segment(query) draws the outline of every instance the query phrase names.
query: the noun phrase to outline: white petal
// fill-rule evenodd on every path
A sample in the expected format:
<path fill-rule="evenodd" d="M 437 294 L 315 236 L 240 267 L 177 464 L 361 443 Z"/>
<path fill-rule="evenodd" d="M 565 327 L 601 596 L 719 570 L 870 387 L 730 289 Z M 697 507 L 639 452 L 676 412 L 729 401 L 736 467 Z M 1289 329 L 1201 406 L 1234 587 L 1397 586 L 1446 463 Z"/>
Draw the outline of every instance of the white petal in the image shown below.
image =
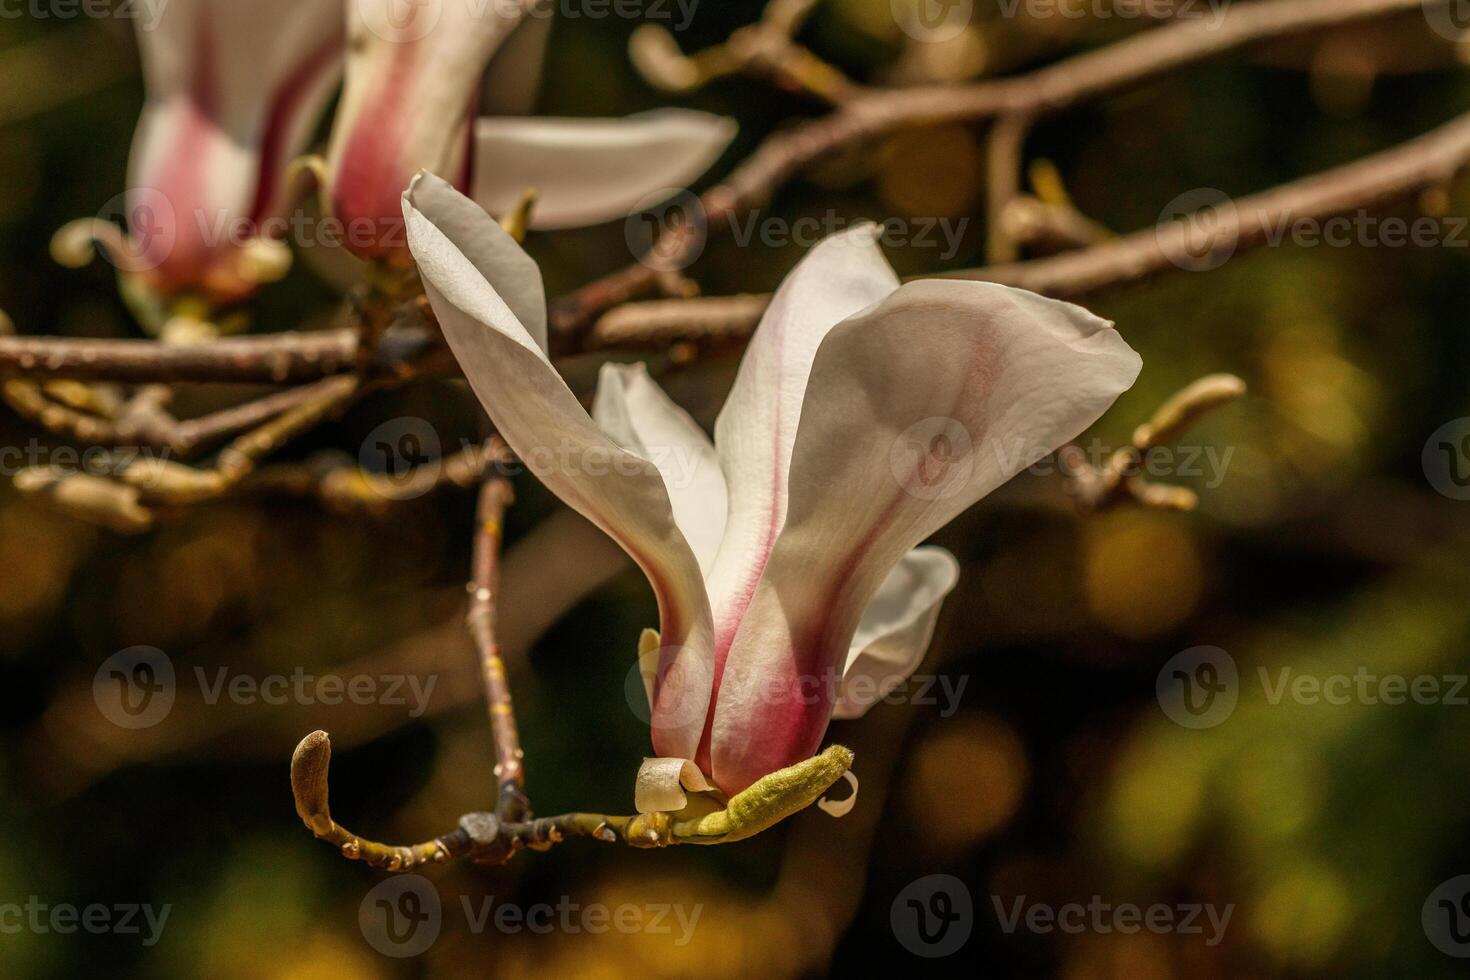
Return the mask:
<path fill-rule="evenodd" d="M 682 810 L 687 804 L 687 792 L 707 792 L 712 788 L 698 767 L 691 760 L 669 757 L 644 759 L 637 776 L 635 790 L 635 807 L 638 813 L 675 812 Z"/>
<path fill-rule="evenodd" d="M 1141 361 L 1109 324 L 1074 306 L 995 284 L 926 280 L 905 285 L 882 303 L 832 330 L 816 355 L 792 460 L 787 519 L 724 666 L 713 727 L 712 776 L 727 790 L 812 753 L 820 743 L 835 696 L 835 684 L 824 683 L 844 662 L 863 610 L 902 555 L 989 492 L 1090 426 L 1136 378 Z M 815 694 L 806 700 L 769 694 L 773 689 Z"/>
<path fill-rule="evenodd" d="M 148 99 L 134 139 L 129 165 L 128 218 L 157 284 L 170 291 L 204 287 L 213 292 L 249 291 L 251 283 L 234 281 L 237 246 L 270 230 L 268 220 L 283 213 L 287 196 L 283 178 L 289 161 L 302 152 L 339 80 L 345 39 L 342 0 L 267 0 L 245 5 L 232 0 L 171 0 L 159 10 L 157 24 L 139 18 L 137 25 Z"/>
<path fill-rule="evenodd" d="M 598 428 L 547 359 L 545 352 L 499 293 L 504 248 L 485 249 L 485 242 L 499 236 L 512 241 L 487 214 L 440 179 L 422 174 L 403 197 L 410 246 L 441 327 L 468 380 L 506 442 L 549 489 L 615 539 L 645 571 L 659 601 L 664 646 L 653 715 L 655 748 L 662 753 L 693 757 L 710 697 L 708 662 L 712 652 L 708 606 L 697 561 L 675 523 L 662 478 L 654 465 L 621 448 Z M 488 256 L 487 265 L 477 266 L 474 259 Z"/>
<path fill-rule="evenodd" d="M 953 555 L 940 547 L 923 547 L 910 551 L 886 577 L 863 613 L 850 647 L 833 714 L 838 719 L 858 718 L 912 675 L 922 660 L 932 638 L 942 603 L 958 582 L 959 566 Z"/>
<path fill-rule="evenodd" d="M 702 571 L 707 574 L 720 544 L 726 518 L 727 498 L 725 480 L 712 443 L 705 431 L 650 378 L 644 363 L 625 365 L 609 363 L 602 366 L 592 412 L 594 420 L 620 444 L 654 463 L 662 474 L 672 504 L 675 520 L 697 556 Z"/>
<path fill-rule="evenodd" d="M 404 249 L 398 200 L 414 175 L 421 169 L 444 175 L 464 187 L 471 141 L 470 122 L 481 80 L 494 53 L 524 21 L 522 3 L 482 3 L 469 0 L 410 2 L 403 0 L 349 0 L 350 49 L 341 101 L 337 109 L 328 154 L 333 214 L 348 227 L 347 246 L 364 258 L 400 257 Z"/>
<path fill-rule="evenodd" d="M 747 348 L 731 393 L 716 423 L 715 443 L 729 484 L 730 518 L 709 585 L 718 631 L 727 641 L 740 619 L 785 518 L 789 465 L 814 357 L 824 337 L 837 323 L 890 295 L 899 281 L 876 244 L 878 228 L 871 224 L 863 224 L 823 240 L 807 254 L 781 285 Z"/>
<path fill-rule="evenodd" d="M 417 182 L 412 199 L 418 209 L 428 215 L 437 229 L 467 259 L 474 270 L 488 282 L 543 353 L 548 350 L 546 300 L 542 275 L 536 263 L 498 223 L 441 179 L 427 176 Z"/>
<path fill-rule="evenodd" d="M 532 217 L 533 228 L 552 229 L 585 226 L 625 217 L 655 191 L 668 190 L 668 197 L 695 181 L 716 160 L 736 134 L 734 121 L 705 113 L 664 108 L 619 119 L 571 119 L 488 117 L 477 120 L 473 195 L 490 213 L 503 214 L 513 208 L 527 187 L 540 192 Z"/>

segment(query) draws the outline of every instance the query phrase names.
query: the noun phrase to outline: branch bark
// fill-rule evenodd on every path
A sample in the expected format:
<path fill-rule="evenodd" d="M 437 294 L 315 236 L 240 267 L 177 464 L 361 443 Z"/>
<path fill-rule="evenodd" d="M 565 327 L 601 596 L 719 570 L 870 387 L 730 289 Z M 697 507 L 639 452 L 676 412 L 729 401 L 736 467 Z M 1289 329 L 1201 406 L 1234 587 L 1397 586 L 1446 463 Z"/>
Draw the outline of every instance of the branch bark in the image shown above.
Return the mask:
<path fill-rule="evenodd" d="M 1229 6 L 1217 21 L 1191 20 L 1174 22 L 1028 74 L 959 86 L 927 86 L 893 91 L 869 90 L 840 104 L 833 113 L 771 136 L 723 182 L 700 197 L 706 227 L 713 228 L 735 214 L 761 205 L 805 167 L 835 151 L 914 125 L 981 120 L 1001 115 L 1036 116 L 1054 114 L 1092 99 L 1267 39 L 1275 39 L 1421 9 L 1427 0 L 1259 0 Z M 653 290 L 659 274 L 652 266 L 634 263 L 551 303 L 550 323 L 554 331 L 574 334 L 587 328 L 602 312 Z M 674 264 L 700 241 L 685 224 L 675 242 L 659 246 L 663 266 Z"/>

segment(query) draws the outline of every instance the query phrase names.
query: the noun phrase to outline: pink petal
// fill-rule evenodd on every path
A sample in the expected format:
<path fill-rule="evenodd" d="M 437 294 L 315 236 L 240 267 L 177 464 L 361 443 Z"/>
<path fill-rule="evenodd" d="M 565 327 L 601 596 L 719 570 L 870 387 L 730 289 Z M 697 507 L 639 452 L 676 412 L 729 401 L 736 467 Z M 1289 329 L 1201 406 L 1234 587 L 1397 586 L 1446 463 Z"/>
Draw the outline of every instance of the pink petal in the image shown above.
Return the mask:
<path fill-rule="evenodd" d="M 523 4 L 464 0 L 412 4 L 399 0 L 349 0 L 350 51 L 341 101 L 337 111 L 328 154 L 333 213 L 345 226 L 345 243 L 359 257 L 406 259 L 399 200 L 410 180 L 420 169 L 451 176 L 458 187 L 468 186 L 470 127 L 481 79 L 493 54 L 523 22 Z"/>
<path fill-rule="evenodd" d="M 402 198 L 409 244 L 446 339 L 498 431 L 525 464 L 552 492 L 611 536 L 639 564 L 651 582 L 660 606 L 662 649 L 653 715 L 654 747 L 662 755 L 693 757 L 706 716 L 710 695 L 711 621 L 698 563 L 674 519 L 664 482 L 656 466 L 619 446 L 596 425 L 549 362 L 540 342 L 519 316 L 527 300 L 500 291 L 524 287 L 529 261 L 504 231 L 476 205 L 439 178 L 423 174 Z"/>
<path fill-rule="evenodd" d="M 712 730 L 712 775 L 725 793 L 736 792 L 761 776 L 814 753 L 831 716 L 839 675 L 864 609 L 903 554 L 988 493 L 1090 426 L 1136 378 L 1141 361 L 1109 324 L 1072 305 L 995 284 L 929 280 L 906 284 L 884 302 L 834 328 L 816 354 L 793 453 L 787 519 L 733 643 L 719 686 Z"/>
<path fill-rule="evenodd" d="M 203 291 L 225 301 L 240 298 L 256 286 L 237 274 L 238 246 L 264 233 L 285 208 L 284 174 L 289 161 L 303 151 L 339 78 L 344 37 L 342 0 L 260 0 L 250 5 L 231 0 L 170 0 L 151 29 L 140 19 L 138 33 L 148 97 L 135 137 L 129 168 L 128 220 L 141 253 L 137 259 L 151 285 L 162 292 Z"/>

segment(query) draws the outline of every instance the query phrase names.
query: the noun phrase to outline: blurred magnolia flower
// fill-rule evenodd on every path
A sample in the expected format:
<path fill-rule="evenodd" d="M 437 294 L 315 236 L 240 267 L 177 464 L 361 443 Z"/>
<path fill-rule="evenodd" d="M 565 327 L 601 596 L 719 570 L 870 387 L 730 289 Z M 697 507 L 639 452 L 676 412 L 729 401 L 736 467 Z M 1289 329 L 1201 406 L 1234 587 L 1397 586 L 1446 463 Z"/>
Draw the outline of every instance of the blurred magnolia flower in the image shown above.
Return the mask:
<path fill-rule="evenodd" d="M 155 26 L 137 30 L 148 97 L 132 147 L 125 209 L 130 227 L 129 254 L 119 261 L 148 291 L 159 296 L 196 295 L 213 302 L 232 302 L 248 296 L 262 281 L 278 276 L 289 263 L 289 253 L 266 232 L 273 218 L 281 217 L 289 201 L 285 178 L 290 161 L 302 152 L 340 78 L 343 41 L 342 0 L 168 0 Z"/>
<path fill-rule="evenodd" d="M 639 656 L 650 694 L 655 759 L 640 774 L 639 809 L 676 809 L 706 778 L 727 795 L 816 752 L 831 717 L 857 717 L 915 670 L 931 638 L 940 603 L 957 581 L 957 563 L 946 551 L 916 546 L 990 491 L 1089 427 L 1135 379 L 1142 362 L 1107 322 L 1078 307 L 996 284 L 932 279 L 901 285 L 876 245 L 877 227 L 867 223 L 827 238 L 811 250 L 780 288 L 752 339 L 712 440 L 637 367 L 607 366 L 590 417 L 547 359 L 545 299 L 538 268 L 483 210 L 440 179 L 424 174 L 403 198 L 408 240 L 446 338 L 500 433 L 547 487 L 617 540 L 648 575 L 660 605 L 661 637 L 646 635 Z"/>
<path fill-rule="evenodd" d="M 446 175 L 493 214 L 509 213 L 528 188 L 539 192 L 530 227 L 550 229 L 589 225 L 623 216 L 657 190 L 674 194 L 705 171 L 735 135 L 733 121 L 699 112 L 665 109 L 620 119 L 476 118 L 478 93 L 489 92 L 487 109 L 523 109 L 536 82 L 549 13 L 534 0 L 441 0 L 409 4 L 399 0 L 349 0 L 350 47 L 343 93 L 327 155 L 332 212 L 345 226 L 344 243 L 360 257 L 407 260 L 399 198 L 420 169 Z"/>

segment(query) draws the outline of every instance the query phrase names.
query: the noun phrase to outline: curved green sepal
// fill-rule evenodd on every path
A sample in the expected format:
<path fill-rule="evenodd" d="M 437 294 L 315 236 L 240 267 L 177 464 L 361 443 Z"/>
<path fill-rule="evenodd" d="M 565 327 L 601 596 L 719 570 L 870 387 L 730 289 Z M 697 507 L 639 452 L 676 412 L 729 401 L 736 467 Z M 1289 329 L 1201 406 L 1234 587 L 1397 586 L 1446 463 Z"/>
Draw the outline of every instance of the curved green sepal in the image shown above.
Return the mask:
<path fill-rule="evenodd" d="M 732 798 L 724 810 L 694 819 L 675 822 L 672 828 L 672 838 L 679 843 L 706 844 L 729 843 L 749 838 L 813 804 L 852 766 L 853 752 L 844 746 L 834 745 L 815 757 L 765 776 Z"/>

